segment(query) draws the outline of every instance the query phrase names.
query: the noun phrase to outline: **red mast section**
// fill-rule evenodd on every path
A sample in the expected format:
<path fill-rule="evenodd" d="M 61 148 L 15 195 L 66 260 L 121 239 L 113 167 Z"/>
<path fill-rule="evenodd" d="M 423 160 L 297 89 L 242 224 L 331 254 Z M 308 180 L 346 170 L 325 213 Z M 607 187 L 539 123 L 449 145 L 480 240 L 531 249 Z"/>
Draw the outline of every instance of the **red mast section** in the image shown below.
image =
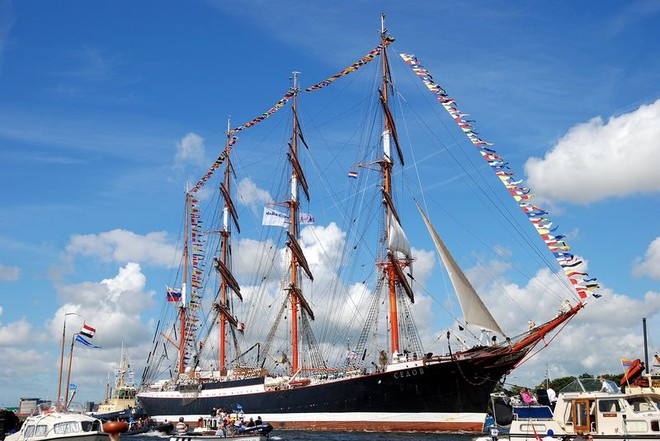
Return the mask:
<path fill-rule="evenodd" d="M 240 229 L 237 212 L 231 198 L 230 185 L 233 168 L 230 158 L 230 153 L 236 138 L 229 135 L 229 122 L 227 140 L 224 152 L 226 164 L 224 175 L 224 182 L 220 184 L 219 188 L 224 200 L 223 215 L 223 223 L 221 232 L 220 258 L 214 258 L 215 267 L 221 278 L 219 302 L 214 302 L 213 308 L 217 311 L 220 326 L 218 366 L 222 376 L 226 375 L 227 369 L 226 363 L 227 353 L 226 349 L 228 326 L 243 332 L 235 316 L 231 314 L 230 296 L 232 290 L 240 300 L 243 300 L 239 285 L 233 276 L 230 268 L 231 262 L 231 249 L 230 245 L 231 231 L 231 221 L 240 234 Z"/>
<path fill-rule="evenodd" d="M 299 189 L 303 190 L 308 201 L 309 199 L 309 189 L 301 165 L 298 159 L 299 139 L 302 139 L 297 113 L 297 98 L 299 90 L 297 80 L 298 72 L 293 72 L 292 106 L 293 122 L 292 138 L 289 147 L 288 157 L 292 168 L 290 185 L 291 191 L 291 198 L 287 202 L 290 214 L 290 226 L 287 232 L 288 240 L 286 244 L 290 251 L 291 256 L 290 265 L 290 280 L 288 288 L 291 306 L 291 346 L 292 352 L 291 369 L 294 374 L 300 369 L 299 344 L 300 339 L 298 321 L 298 316 L 302 309 L 314 320 L 314 314 L 303 295 L 299 270 L 301 268 L 312 281 L 314 279 L 297 239 L 299 232 L 299 209 L 300 205 L 299 194 Z"/>
<path fill-rule="evenodd" d="M 392 39 L 387 34 L 384 22 L 384 14 L 381 14 L 381 36 L 382 86 L 380 90 L 380 98 L 384 115 L 384 130 L 381 137 L 383 149 L 383 158 L 379 161 L 383 178 L 382 188 L 386 230 L 385 235 L 385 242 L 388 246 L 387 253 L 387 260 L 380 263 L 387 281 L 389 307 L 390 333 L 390 350 L 392 355 L 401 352 L 399 337 L 399 322 L 397 302 L 397 294 L 399 287 L 404 290 L 412 302 L 414 302 L 414 295 L 405 277 L 402 267 L 409 265 L 411 256 L 407 256 L 407 260 L 400 260 L 397 255 L 397 249 L 391 245 L 398 240 L 393 237 L 393 232 L 400 230 L 398 217 L 392 196 L 392 169 L 394 165 L 391 148 L 393 143 L 396 148 L 399 161 L 403 166 L 404 162 L 403 155 L 399 144 L 394 119 L 389 108 L 389 94 L 391 86 L 391 81 L 386 47 Z"/>

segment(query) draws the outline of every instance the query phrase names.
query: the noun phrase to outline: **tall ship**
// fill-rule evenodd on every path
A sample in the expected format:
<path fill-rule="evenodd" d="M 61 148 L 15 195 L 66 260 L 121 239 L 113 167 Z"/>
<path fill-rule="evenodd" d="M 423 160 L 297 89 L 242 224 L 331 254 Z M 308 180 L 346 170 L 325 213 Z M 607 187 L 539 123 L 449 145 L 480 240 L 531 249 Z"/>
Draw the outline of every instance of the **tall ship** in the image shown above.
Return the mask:
<path fill-rule="evenodd" d="M 393 41 L 382 17 L 379 44 L 356 62 L 322 82 L 301 88 L 301 74 L 293 72 L 288 90 L 274 106 L 239 127 L 228 126 L 226 142 L 216 160 L 196 184 L 187 187 L 182 225 L 181 267 L 167 287 L 163 319 L 159 322 L 137 397 L 143 410 L 156 421 L 179 419 L 194 422 L 220 409 L 229 412 L 240 409 L 281 429 L 416 431 L 481 431 L 494 387 L 516 368 L 548 344 L 596 294 L 599 286 L 548 218 L 548 212 L 533 204 L 531 190 L 522 186 L 504 158 L 476 130 L 476 126 L 413 54 L 389 54 Z M 477 292 L 449 248 L 461 245 L 443 240 L 429 213 L 439 186 L 417 183 L 420 167 L 430 168 L 436 182 L 452 180 L 434 154 L 447 153 L 458 162 L 467 158 L 466 174 L 487 172 L 491 185 L 474 204 L 486 202 L 540 261 L 548 267 L 546 284 L 540 289 L 551 297 L 552 310 L 539 310 L 515 336 L 504 331 Z M 445 121 L 439 125 L 419 125 L 418 133 L 443 126 L 453 140 L 444 144 L 433 134 L 420 144 L 428 156 L 415 156 L 412 137 L 398 125 L 409 99 L 394 84 L 391 66 L 396 62 L 427 99 L 425 112 Z M 360 107 L 341 108 L 333 95 L 317 114 L 307 110 L 325 93 L 347 94 L 361 103 Z M 446 268 L 447 286 L 426 286 L 429 261 L 438 257 Z M 273 125 L 288 133 L 273 149 L 273 142 L 249 137 L 258 126 L 274 133 Z M 428 315 L 444 309 L 449 312 L 446 327 L 439 335 L 420 323 L 435 323 Z M 433 293 L 448 290 L 459 300 L 461 313 L 453 314 L 448 301 L 432 302 Z M 266 172 L 248 177 L 250 164 L 267 161 Z M 329 175 L 332 168 L 344 170 L 343 181 Z M 497 222 L 484 217 L 482 228 L 493 229 Z M 426 242 L 411 246 L 411 232 Z M 267 159 L 257 159 L 257 153 L 270 148 Z M 330 132 L 320 128 L 327 122 L 336 124 Z M 347 86 L 357 85 L 359 92 L 345 92 Z M 472 186 L 486 185 L 479 179 L 472 179 Z M 243 239 L 250 232 L 258 238 Z"/>

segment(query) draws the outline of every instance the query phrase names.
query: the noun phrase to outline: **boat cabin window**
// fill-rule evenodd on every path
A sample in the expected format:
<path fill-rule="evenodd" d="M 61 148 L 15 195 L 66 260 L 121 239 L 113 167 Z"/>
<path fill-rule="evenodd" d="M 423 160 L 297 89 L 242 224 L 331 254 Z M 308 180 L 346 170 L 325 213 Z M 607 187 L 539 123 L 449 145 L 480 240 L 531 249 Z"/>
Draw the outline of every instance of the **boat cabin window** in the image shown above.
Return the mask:
<path fill-rule="evenodd" d="M 64 421 L 66 422 L 56 423 L 53 427 L 53 432 L 58 435 L 70 434 L 71 433 L 76 433 L 80 431 L 80 427 L 77 421 Z"/>
<path fill-rule="evenodd" d="M 25 438 L 28 438 L 33 436 L 34 435 L 35 427 L 34 425 L 29 425 L 31 426 L 27 426 L 25 430 Z"/>
<path fill-rule="evenodd" d="M 84 432 L 95 431 L 99 431 L 101 430 L 101 426 L 99 421 L 97 420 L 93 420 L 95 421 L 81 421 L 80 423 Z"/>
<path fill-rule="evenodd" d="M 43 437 L 46 435 L 47 431 L 47 426 L 45 425 L 31 425 L 26 428 L 25 434 L 25 438 L 38 437 Z"/>
<path fill-rule="evenodd" d="M 620 412 L 621 408 L 620 404 L 618 400 L 600 400 L 598 403 L 598 409 L 600 413 L 607 413 Z"/>
<path fill-rule="evenodd" d="M 627 399 L 628 404 L 629 404 L 635 412 L 644 412 L 656 410 L 655 404 L 651 401 L 650 401 L 645 397 L 635 397 Z"/>
<path fill-rule="evenodd" d="M 649 433 L 649 429 L 648 422 L 644 420 L 628 420 L 625 424 L 626 431 L 629 433 L 636 433 L 645 434 Z"/>

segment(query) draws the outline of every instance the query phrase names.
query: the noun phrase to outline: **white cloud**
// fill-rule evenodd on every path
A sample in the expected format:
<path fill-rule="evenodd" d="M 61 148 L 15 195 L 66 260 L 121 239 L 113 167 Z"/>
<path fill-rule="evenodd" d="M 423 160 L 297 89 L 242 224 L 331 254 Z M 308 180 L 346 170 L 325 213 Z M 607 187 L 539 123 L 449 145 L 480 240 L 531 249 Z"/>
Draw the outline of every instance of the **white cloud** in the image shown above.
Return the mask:
<path fill-rule="evenodd" d="M 204 155 L 205 151 L 204 143 L 204 139 L 195 133 L 189 132 L 181 139 L 177 145 L 177 151 L 175 157 L 175 166 L 182 166 L 186 163 L 192 163 L 198 165 L 203 164 L 205 159 Z"/>
<path fill-rule="evenodd" d="M 266 261 L 272 260 L 270 255 L 279 253 L 276 246 L 272 241 L 261 242 L 251 239 L 240 239 L 236 245 L 236 250 L 234 253 L 234 270 L 236 274 L 249 275 L 256 275 L 259 271 L 259 265 Z M 275 264 L 274 267 L 278 268 L 280 264 Z"/>
<path fill-rule="evenodd" d="M 660 281 L 660 237 L 657 237 L 649 246 L 643 258 L 639 258 L 633 270 L 633 274 L 637 276 L 647 276 Z"/>
<path fill-rule="evenodd" d="M 116 229 L 111 231 L 96 234 L 80 235 L 73 236 L 66 248 L 67 253 L 72 256 L 78 255 L 95 257 L 106 262 L 112 262 L 125 263 L 131 261 L 162 267 L 170 267 L 173 263 L 176 251 L 175 247 L 167 243 L 167 234 L 163 232 L 154 232 L 143 235 L 139 235 L 126 230 Z"/>
<path fill-rule="evenodd" d="M 55 321 L 51 325 L 51 331 L 61 326 L 65 313 L 74 312 L 94 326 L 102 323 L 119 332 L 127 330 L 126 324 L 115 327 L 113 322 L 136 318 L 142 310 L 152 305 L 152 293 L 145 293 L 146 277 L 142 274 L 140 264 L 130 262 L 120 269 L 115 277 L 96 282 L 87 281 L 77 284 L 58 287 L 58 293 L 64 304 L 57 312 Z"/>
<path fill-rule="evenodd" d="M 146 280 L 138 263 L 129 263 L 118 270 L 115 276 L 98 282 L 88 281 L 79 284 L 58 286 L 57 290 L 61 305 L 43 326 L 37 327 L 23 319 L 0 326 L 0 358 L 13 361 L 0 365 L 0 389 L 9 390 L 8 381 L 12 381 L 11 388 L 19 387 L 23 396 L 55 397 L 58 389 L 57 381 L 60 364 L 60 348 L 66 314 L 66 329 L 65 348 L 70 344 L 72 336 L 79 331 L 83 322 L 97 329 L 92 342 L 104 349 L 98 350 L 75 345 L 71 382 L 78 384 L 80 390 L 91 391 L 102 391 L 108 375 L 118 364 L 121 346 L 139 356 L 139 362 L 143 361 L 143 355 L 149 353 L 152 331 L 141 320 L 141 314 L 154 307 L 153 292 L 145 292 Z M 103 396 L 91 396 L 88 391 L 87 398 L 100 400 Z M 133 367 L 139 372 L 139 363 Z M 16 371 L 24 374 L 16 377 Z"/>
<path fill-rule="evenodd" d="M 530 187 L 544 197 L 577 203 L 584 204 L 614 196 L 625 196 L 631 194 L 656 192 L 660 190 L 660 176 L 655 159 L 660 145 L 660 99 L 649 105 L 644 105 L 630 113 L 612 117 L 605 123 L 601 117 L 596 117 L 585 123 L 579 124 L 571 129 L 544 158 L 530 158 L 525 165 L 525 169 Z"/>
<path fill-rule="evenodd" d="M 245 206 L 260 207 L 264 204 L 273 200 L 269 192 L 258 187 L 251 178 L 245 177 L 238 183 L 238 192 L 240 196 L 239 202 Z"/>
<path fill-rule="evenodd" d="M 21 319 L 1 327 L 0 328 L 0 347 L 17 346 L 28 344 L 34 339 L 32 325 L 25 319 Z"/>
<path fill-rule="evenodd" d="M 0 280 L 7 281 L 18 281 L 20 277 L 21 272 L 19 267 L 15 266 L 7 266 L 0 264 Z"/>

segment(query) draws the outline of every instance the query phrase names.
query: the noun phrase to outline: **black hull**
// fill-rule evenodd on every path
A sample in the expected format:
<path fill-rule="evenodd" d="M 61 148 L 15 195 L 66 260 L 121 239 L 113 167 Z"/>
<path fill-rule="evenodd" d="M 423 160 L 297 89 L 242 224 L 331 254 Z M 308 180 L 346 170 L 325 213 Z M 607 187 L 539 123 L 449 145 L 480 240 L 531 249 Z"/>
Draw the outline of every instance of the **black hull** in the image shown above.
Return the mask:
<path fill-rule="evenodd" d="M 473 356 L 460 361 L 435 359 L 420 363 L 401 363 L 396 370 L 288 389 L 226 395 L 233 382 L 226 382 L 223 388 L 213 390 L 214 396 L 207 396 L 213 391 L 205 387 L 198 393 L 183 394 L 176 391 L 138 394 L 140 404 L 150 416 L 157 418 L 195 417 L 208 415 L 213 408 L 235 409 L 238 404 L 250 415 L 259 415 L 278 428 L 306 428 L 318 430 L 369 429 L 361 426 L 370 416 L 389 420 L 379 423 L 387 430 L 418 430 L 481 431 L 491 392 L 498 381 L 511 370 L 524 353 Z M 405 423 L 400 416 L 407 414 L 430 414 L 427 421 L 417 419 L 413 424 Z M 471 420 L 453 418 L 451 414 L 474 414 Z M 342 414 L 353 414 L 353 420 L 342 420 Z M 296 419 L 293 415 L 305 415 L 305 422 Z M 365 419 L 355 421 L 355 414 L 365 415 Z M 255 380 L 263 386 L 262 378 Z"/>

